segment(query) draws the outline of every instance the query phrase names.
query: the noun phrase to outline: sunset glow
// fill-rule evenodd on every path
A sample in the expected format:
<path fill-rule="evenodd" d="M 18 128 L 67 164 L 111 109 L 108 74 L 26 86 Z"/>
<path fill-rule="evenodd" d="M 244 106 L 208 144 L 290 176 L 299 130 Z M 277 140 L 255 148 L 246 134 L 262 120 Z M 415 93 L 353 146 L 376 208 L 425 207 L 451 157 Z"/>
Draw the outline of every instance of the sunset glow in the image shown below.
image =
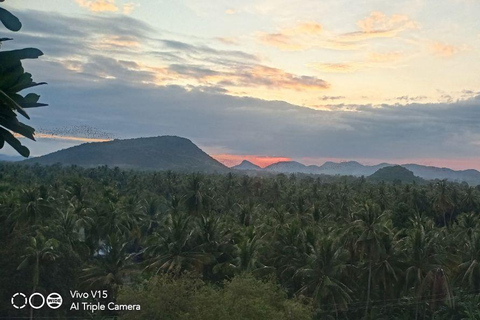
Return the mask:
<path fill-rule="evenodd" d="M 266 156 L 246 155 L 242 155 L 220 154 L 212 155 L 213 158 L 227 166 L 230 167 L 240 164 L 244 159 L 263 168 L 271 164 L 276 163 L 282 161 L 291 161 L 291 158 L 283 157 L 270 157 Z"/>

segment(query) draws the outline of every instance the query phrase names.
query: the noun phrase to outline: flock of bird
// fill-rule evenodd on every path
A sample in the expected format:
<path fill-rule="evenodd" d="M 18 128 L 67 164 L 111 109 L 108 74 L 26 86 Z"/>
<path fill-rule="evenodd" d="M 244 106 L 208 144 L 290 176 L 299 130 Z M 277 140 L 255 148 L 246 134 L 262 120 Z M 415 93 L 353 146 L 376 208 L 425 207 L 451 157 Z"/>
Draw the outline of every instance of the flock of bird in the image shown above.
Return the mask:
<path fill-rule="evenodd" d="M 86 125 L 77 125 L 75 126 L 67 126 L 52 128 L 38 128 L 36 131 L 41 134 L 56 136 L 61 137 L 65 136 L 72 137 L 84 138 L 93 139 L 100 139 L 111 140 L 117 138 L 112 134 L 97 128 Z"/>

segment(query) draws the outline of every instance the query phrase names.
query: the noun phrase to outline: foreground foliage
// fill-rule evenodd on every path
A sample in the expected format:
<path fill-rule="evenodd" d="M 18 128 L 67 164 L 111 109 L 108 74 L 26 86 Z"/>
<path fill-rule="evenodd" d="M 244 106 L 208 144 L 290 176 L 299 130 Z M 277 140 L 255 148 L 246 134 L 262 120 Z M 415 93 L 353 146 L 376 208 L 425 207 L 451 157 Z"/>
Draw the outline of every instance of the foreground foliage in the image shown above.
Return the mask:
<path fill-rule="evenodd" d="M 22 64 L 22 60 L 27 59 L 36 59 L 44 54 L 39 50 L 34 48 L 26 48 L 18 50 L 0 51 L 0 149 L 4 148 L 5 142 L 13 148 L 20 154 L 25 157 L 29 156 L 30 152 L 28 148 L 22 145 L 17 135 L 20 135 L 35 141 L 34 135 L 35 129 L 21 122 L 17 118 L 17 113 L 28 119 L 29 117 L 25 109 L 45 106 L 47 105 L 38 102 L 40 96 L 34 93 L 29 93 L 24 96 L 20 94 L 21 91 L 41 85 L 46 83 L 37 83 L 32 80 L 32 75 L 24 70 Z M 4 8 L 0 7 L 0 21 L 8 30 L 16 32 L 21 29 L 22 25 L 18 18 Z M 14 39 L 0 36 L 0 48 L 4 42 Z"/>
<path fill-rule="evenodd" d="M 142 312 L 102 313 L 129 319 L 200 319 L 403 319 L 478 319 L 480 283 L 480 189 L 466 185 L 437 181 L 423 185 L 371 183 L 362 178 L 279 175 L 256 177 L 233 175 L 182 174 L 170 172 L 151 173 L 129 172 L 103 167 L 92 169 L 31 166 L 0 163 L 0 314 L 13 317 L 28 316 L 28 310 L 14 310 L 9 303 L 12 294 L 19 291 L 57 292 L 69 298 L 69 290 L 108 290 L 109 300 L 142 304 Z M 44 309 L 35 312 L 35 316 L 55 318 L 86 315 L 64 308 L 55 312 Z"/>

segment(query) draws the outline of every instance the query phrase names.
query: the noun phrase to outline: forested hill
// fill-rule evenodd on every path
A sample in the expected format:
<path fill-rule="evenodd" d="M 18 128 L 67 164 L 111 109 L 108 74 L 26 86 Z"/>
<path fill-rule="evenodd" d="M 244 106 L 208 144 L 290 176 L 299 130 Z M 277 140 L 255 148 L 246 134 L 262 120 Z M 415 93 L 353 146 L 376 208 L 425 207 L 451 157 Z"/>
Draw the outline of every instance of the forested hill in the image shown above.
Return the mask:
<path fill-rule="evenodd" d="M 409 183 L 414 183 L 412 182 L 421 183 L 425 181 L 417 176 L 415 176 L 413 172 L 401 166 L 396 165 L 396 166 L 385 167 L 380 169 L 373 174 L 367 178 L 371 181 L 375 181 L 379 182 L 383 181 L 388 182 L 395 182 L 397 181 Z"/>
<path fill-rule="evenodd" d="M 159 137 L 140 138 L 123 140 L 115 140 L 106 142 L 88 143 L 62 150 L 43 156 L 26 160 L 24 163 L 38 163 L 42 165 L 49 165 L 59 163 L 66 165 L 78 165 L 84 167 L 95 167 L 103 165 L 128 169 L 157 170 L 194 171 L 214 173 L 212 172 L 225 172 L 229 170 L 228 168 L 211 157 L 189 140 L 184 138 L 173 136 L 161 136 Z"/>

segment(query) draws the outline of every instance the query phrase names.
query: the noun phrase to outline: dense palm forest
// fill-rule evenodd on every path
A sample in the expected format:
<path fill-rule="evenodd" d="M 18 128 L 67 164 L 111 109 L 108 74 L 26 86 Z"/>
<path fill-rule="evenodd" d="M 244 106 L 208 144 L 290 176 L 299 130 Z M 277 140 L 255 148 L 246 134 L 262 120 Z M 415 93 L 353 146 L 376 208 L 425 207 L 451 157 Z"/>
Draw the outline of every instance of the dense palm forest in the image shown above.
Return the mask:
<path fill-rule="evenodd" d="M 13 292 L 59 292 L 67 301 L 62 309 L 54 311 L 48 309 L 36 310 L 32 317 L 100 319 L 107 316 L 128 319 L 454 319 L 480 319 L 480 188 L 434 180 L 426 184 L 372 183 L 362 178 L 344 177 L 277 175 L 267 176 L 182 174 L 171 172 L 145 173 L 100 167 L 94 169 L 54 166 L 47 167 L 0 164 L 0 312 L 3 317 L 30 317 L 30 310 L 16 310 L 9 304 Z M 85 290 L 106 289 L 112 301 L 142 304 L 141 311 L 92 313 L 68 310 L 69 290 Z"/>

